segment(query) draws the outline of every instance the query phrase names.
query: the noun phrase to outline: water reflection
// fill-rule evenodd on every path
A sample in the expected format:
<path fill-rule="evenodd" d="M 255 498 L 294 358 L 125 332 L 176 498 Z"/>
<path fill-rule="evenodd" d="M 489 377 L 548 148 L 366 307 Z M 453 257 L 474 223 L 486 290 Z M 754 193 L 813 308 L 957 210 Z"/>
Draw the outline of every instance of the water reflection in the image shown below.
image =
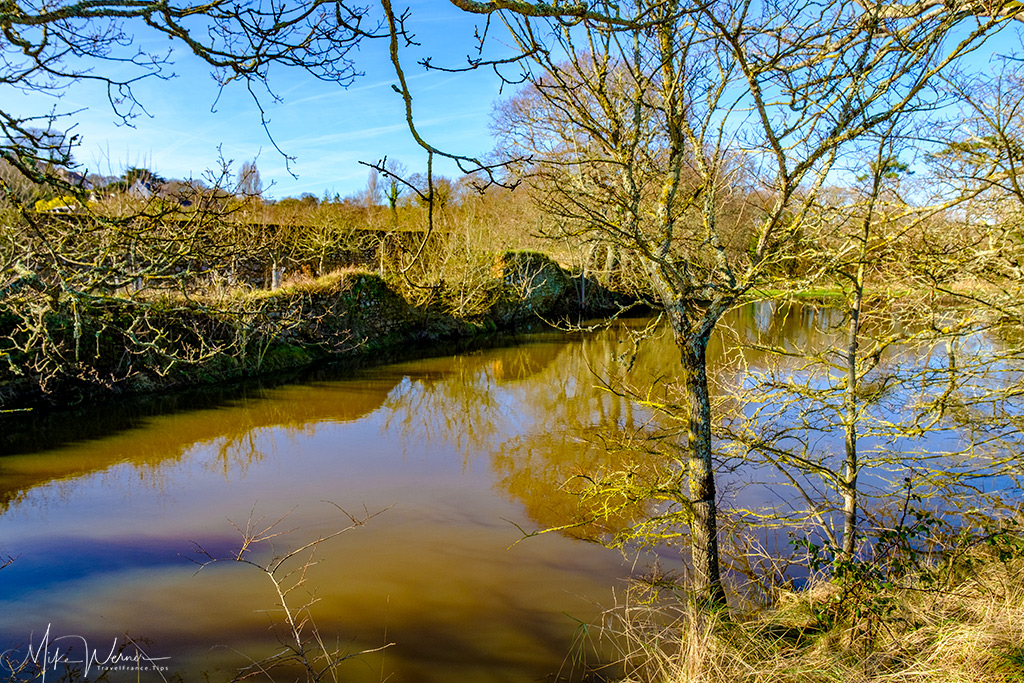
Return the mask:
<path fill-rule="evenodd" d="M 0 457 L 0 512 L 21 499 L 35 487 L 50 486 L 105 471 L 117 465 L 126 465 L 138 471 L 140 481 L 157 488 L 161 486 L 161 472 L 186 459 L 196 449 L 214 452 L 215 458 L 205 461 L 204 470 L 229 478 L 236 472 L 242 473 L 262 455 L 274 432 L 312 436 L 322 424 L 358 420 L 375 410 L 384 402 L 395 385 L 377 380 L 339 391 L 313 391 L 317 385 L 283 387 L 221 402 L 217 407 L 148 417 L 108 437 L 87 439 L 45 452 Z"/>
<path fill-rule="evenodd" d="M 194 411 L 148 416 L 136 426 L 43 452 L 0 458 L 0 552 L 18 559 L 0 573 L 0 642 L 15 645 L 52 623 L 54 629 L 103 641 L 128 630 L 171 656 L 185 680 L 227 680 L 234 669 L 279 647 L 269 626 L 280 621 L 267 577 L 235 563 L 221 563 L 194 574 L 194 543 L 216 556 L 228 557 L 240 541 L 230 522 L 243 527 L 250 514 L 272 521 L 284 516 L 290 533 L 274 539 L 262 552 L 284 552 L 330 533 L 348 522 L 329 501 L 350 510 L 385 511 L 365 526 L 323 545 L 294 595 L 301 605 L 315 592 L 311 614 L 321 629 L 355 652 L 395 642 L 393 649 L 352 661 L 342 674 L 347 680 L 474 681 L 542 679 L 557 672 L 571 678 L 563 664 L 579 621 L 596 620 L 621 578 L 656 561 L 671 568 L 680 559 L 669 552 L 633 560 L 579 538 L 606 537 L 655 510 L 656 503 L 639 498 L 603 517 L 577 494 L 589 483 L 621 471 L 646 480 L 678 476 L 664 444 L 680 445 L 679 424 L 658 416 L 650 404 L 673 401 L 680 355 L 664 329 L 633 343 L 650 320 L 627 320 L 593 334 L 538 333 L 516 346 L 394 364 L 350 376 L 266 389 Z M 820 351 L 839 345 L 843 315 L 835 311 L 767 303 L 732 313 L 708 352 L 723 430 L 761 410 L 769 427 L 796 418 L 817 419 L 814 452 L 831 459 L 838 443 L 822 413 L 764 409 L 765 401 L 738 401 L 730 393 L 766 379 L 801 376 L 821 389 L 831 386 L 833 375 L 807 373 L 807 360 L 765 350 Z M 788 481 L 776 470 L 725 459 L 720 482 L 726 507 L 775 513 L 781 520 L 797 518 Z M 887 357 L 885 367 L 944 364 L 942 353 L 903 346 Z M 895 411 L 909 393 L 880 394 L 879 410 Z M 565 532 L 521 541 L 522 531 L 569 525 Z M 911 446 L 880 437 L 873 449 L 911 453 Z M 829 489 L 810 478 L 803 483 L 816 499 L 828 501 Z M 625 396 L 628 386 L 645 387 L 646 405 Z"/>
<path fill-rule="evenodd" d="M 961 310 L 937 314 L 868 306 L 859 337 L 859 384 L 855 406 L 858 460 L 858 537 L 863 553 L 871 554 L 873 536 L 913 519 L 917 511 L 943 518 L 945 526 L 934 527 L 914 540 L 924 552 L 967 527 L 1020 504 L 1020 491 L 1011 481 L 1021 472 L 1018 416 L 1022 407 L 979 400 L 1017 385 L 1018 360 L 1007 360 L 1003 344 Z M 838 311 L 780 307 L 770 318 L 766 316 L 745 325 L 747 342 L 776 349 L 778 353 L 748 364 L 731 385 L 739 398 L 724 415 L 720 444 L 749 484 L 734 487 L 733 534 L 749 573 L 780 580 L 788 567 L 779 555 L 803 552 L 789 545 L 793 535 L 836 546 L 842 524 L 841 482 L 845 457 L 847 319 Z M 774 335 L 771 327 L 795 312 L 801 319 L 804 341 L 798 332 Z M 999 445 L 979 435 L 999 423 L 1006 438 Z M 746 550 L 758 546 L 763 555 L 751 563 Z"/>
<path fill-rule="evenodd" d="M 18 557 L 0 576 L 0 638 L 14 646 L 47 628 L 104 643 L 123 632 L 148 639 L 157 654 L 170 654 L 187 681 L 206 674 L 223 681 L 249 657 L 262 657 L 277 645 L 267 625 L 275 620 L 273 591 L 260 574 L 222 564 L 196 575 L 187 560 L 196 542 L 215 555 L 228 556 L 239 540 L 227 519 L 241 526 L 251 511 L 270 520 L 285 514 L 292 534 L 275 540 L 275 550 L 298 546 L 332 530 L 341 521 L 323 501 L 387 512 L 362 529 L 322 548 L 305 579 L 318 595 L 312 614 L 323 633 L 335 634 L 355 652 L 394 640 L 398 645 L 343 672 L 347 680 L 468 680 L 539 679 L 562 670 L 579 619 L 593 620 L 610 597 L 609 588 L 630 571 L 619 554 L 557 536 L 511 547 L 520 536 L 514 525 L 531 526 L 518 501 L 494 494 L 488 456 L 502 440 L 552 425 L 551 418 L 532 425 L 544 407 L 524 408 L 549 392 L 539 386 L 570 340 L 553 333 L 524 348 L 468 354 L 451 359 L 413 362 L 366 372 L 357 378 L 273 389 L 209 409 L 147 418 L 145 425 L 46 452 L 0 459 L 7 503 L 0 520 L 1 551 Z M 560 395 L 570 399 L 589 384 L 588 380 L 564 382 Z"/>

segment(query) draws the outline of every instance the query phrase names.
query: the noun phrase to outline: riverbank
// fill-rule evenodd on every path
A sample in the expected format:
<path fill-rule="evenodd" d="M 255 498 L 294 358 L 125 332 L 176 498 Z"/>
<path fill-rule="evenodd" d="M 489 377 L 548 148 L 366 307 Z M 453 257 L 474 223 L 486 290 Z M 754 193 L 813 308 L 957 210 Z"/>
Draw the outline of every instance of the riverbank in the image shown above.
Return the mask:
<path fill-rule="evenodd" d="M 0 353 L 7 363 L 0 367 L 0 411 L 70 407 L 97 400 L 167 392 L 232 382 L 341 359 L 370 357 L 412 345 L 426 349 L 458 340 L 510 330 L 530 322 L 572 320 L 617 310 L 627 300 L 591 280 L 571 275 L 548 257 L 535 252 L 507 252 L 495 258 L 492 280 L 486 284 L 482 304 L 470 315 L 454 316 L 442 303 L 444 292 L 437 288 L 415 304 L 409 301 L 383 277 L 364 269 L 341 269 L 318 278 L 301 278 L 273 291 L 244 288 L 187 296 L 164 290 L 137 293 L 134 297 L 77 297 L 54 295 L 46 312 L 34 318 L 23 310 L 0 310 L 0 335 L 7 343 Z"/>
<path fill-rule="evenodd" d="M 1018 518 L 991 522 L 985 534 L 965 534 L 925 562 L 899 564 L 908 558 L 900 553 L 891 564 L 877 558 L 871 564 L 855 565 L 856 573 L 841 577 L 820 577 L 800 590 L 776 590 L 768 607 L 738 605 L 731 610 L 712 613 L 696 609 L 685 597 L 655 585 L 637 585 L 632 601 L 607 612 L 605 631 L 621 651 L 628 681 L 735 683 L 896 683 L 1013 683 L 1024 679 L 1024 544 Z"/>

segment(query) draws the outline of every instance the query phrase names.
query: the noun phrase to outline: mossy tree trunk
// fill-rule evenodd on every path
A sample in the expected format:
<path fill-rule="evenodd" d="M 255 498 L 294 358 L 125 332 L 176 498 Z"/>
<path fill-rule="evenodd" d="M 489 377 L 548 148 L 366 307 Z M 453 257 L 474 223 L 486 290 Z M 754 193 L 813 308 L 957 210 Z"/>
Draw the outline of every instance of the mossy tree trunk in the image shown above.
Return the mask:
<path fill-rule="evenodd" d="M 676 345 L 680 352 L 682 401 L 685 413 L 688 491 L 679 491 L 680 500 L 689 507 L 689 521 L 694 578 L 693 587 L 695 596 L 701 604 L 713 609 L 726 606 L 726 598 L 721 578 L 718 546 L 716 485 L 712 433 L 712 412 L 707 369 L 707 347 L 717 323 L 732 304 L 731 297 L 720 297 L 696 307 L 692 298 L 682 298 L 663 288 L 660 293 Z M 654 281 L 659 281 L 655 269 Z"/>
<path fill-rule="evenodd" d="M 687 431 L 689 498 L 692 509 L 690 524 L 693 568 L 695 575 L 694 589 L 698 599 L 712 607 L 725 605 L 726 601 L 720 574 L 717 532 L 717 513 L 715 471 L 712 455 L 711 410 L 706 363 L 708 333 L 676 340 L 681 352 L 684 395 L 689 407 Z"/>

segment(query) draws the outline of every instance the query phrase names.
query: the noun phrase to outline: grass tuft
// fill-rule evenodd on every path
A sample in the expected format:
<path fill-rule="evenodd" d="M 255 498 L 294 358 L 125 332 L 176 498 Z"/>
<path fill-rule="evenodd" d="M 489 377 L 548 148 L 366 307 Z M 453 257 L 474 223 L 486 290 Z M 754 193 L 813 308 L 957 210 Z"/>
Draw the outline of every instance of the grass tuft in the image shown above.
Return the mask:
<path fill-rule="evenodd" d="M 745 612 L 704 613 L 678 596 L 651 601 L 634 592 L 626 603 L 606 612 L 601 637 L 613 646 L 624 673 L 620 683 L 1024 683 L 1024 556 L 1006 560 L 977 553 L 970 560 L 971 572 L 958 571 L 959 579 L 936 583 L 936 574 L 872 597 L 872 606 L 884 599 L 887 608 L 873 612 L 864 605 L 844 604 L 840 618 L 823 623 L 819 616 L 824 608 L 835 610 L 836 595 L 842 595 L 833 584 L 821 582 L 804 591 L 783 592 L 773 606 Z M 955 576 L 948 569 L 943 576 Z"/>

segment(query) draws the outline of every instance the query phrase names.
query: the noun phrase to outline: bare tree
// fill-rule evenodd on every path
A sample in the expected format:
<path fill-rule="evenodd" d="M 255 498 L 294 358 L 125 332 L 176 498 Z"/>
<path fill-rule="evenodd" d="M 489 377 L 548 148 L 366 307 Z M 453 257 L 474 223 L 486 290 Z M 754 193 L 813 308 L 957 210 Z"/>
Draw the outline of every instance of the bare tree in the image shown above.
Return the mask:
<path fill-rule="evenodd" d="M 125 360 L 112 372 L 100 372 L 100 382 L 115 382 L 140 371 L 133 359 L 156 352 L 161 372 L 179 361 L 207 357 L 210 349 L 203 340 L 196 354 L 164 327 L 168 321 L 136 290 L 155 287 L 180 287 L 234 259 L 232 252 L 245 248 L 233 243 L 225 226 L 233 209 L 225 162 L 204 187 L 192 183 L 190 197 L 172 196 L 145 178 L 134 195 L 111 189 L 93 194 L 83 176 L 74 171 L 73 151 L 80 140 L 73 131 L 74 113 L 57 107 L 50 111 L 22 113 L 12 107 L 13 97 L 0 100 L 0 157 L 6 168 L 0 183 L 0 200 L 5 218 L 0 234 L 4 248 L 0 292 L 15 317 L 5 318 L 0 345 L 12 377 L 37 377 L 44 394 L 54 378 L 97 381 L 87 359 L 101 354 L 101 340 L 111 334 L 126 341 Z M 115 119 L 126 122 L 145 111 L 132 88 L 143 78 L 172 78 L 170 53 L 146 51 L 140 38 L 154 32 L 164 35 L 207 64 L 222 88 L 244 87 L 263 119 L 263 102 L 277 98 L 266 80 L 271 64 L 302 68 L 321 80 L 347 86 L 358 74 L 349 54 L 359 41 L 379 35 L 365 7 L 317 0 L 300 6 L 218 0 L 198 6 L 191 3 L 140 4 L 115 0 L 81 3 L 41 4 L 14 0 L 0 12 L 0 92 L 29 91 L 57 95 L 83 81 L 105 85 Z M 12 169 L 33 183 L 49 201 L 41 214 L 35 211 L 35 197 L 10 178 Z M 86 338 L 96 342 L 87 353 Z M 245 183 L 254 190 L 252 173 Z"/>
<path fill-rule="evenodd" d="M 263 190 L 263 183 L 255 160 L 243 162 L 238 175 L 237 190 L 242 197 L 249 198 L 261 198 Z"/>
<path fill-rule="evenodd" d="M 292 594 L 303 588 L 310 568 L 316 564 L 315 555 L 321 544 L 363 525 L 382 511 L 371 513 L 366 509 L 358 516 L 349 513 L 332 503 L 348 520 L 348 525 L 294 548 L 275 553 L 271 559 L 257 560 L 253 556 L 257 547 L 268 545 L 272 547 L 291 531 L 281 528 L 288 514 L 268 523 L 251 512 L 243 528 L 231 522 L 241 537 L 239 548 L 229 556 L 219 557 L 195 543 L 197 572 L 217 562 L 234 562 L 254 567 L 265 575 L 273 587 L 277 601 L 276 605 L 284 632 L 278 651 L 266 658 L 255 660 L 240 670 L 232 680 L 236 681 L 265 676 L 271 677 L 270 673 L 273 669 L 297 665 L 305 674 L 305 681 L 338 680 L 338 667 L 349 659 L 387 648 L 390 644 L 357 652 L 347 652 L 329 645 L 313 619 L 312 608 L 318 599 L 310 591 L 301 606 L 293 601 Z"/>
<path fill-rule="evenodd" d="M 643 271 L 653 296 L 665 310 L 679 348 L 688 417 L 687 455 L 688 491 L 680 491 L 680 504 L 688 509 L 698 590 L 712 605 L 725 602 L 718 566 L 712 421 L 705 362 L 707 344 L 718 321 L 754 287 L 769 282 L 786 249 L 809 220 L 823 184 L 840 156 L 857 147 L 859 140 L 897 117 L 930 105 L 934 78 L 1006 20 L 944 11 L 909 22 L 892 22 L 853 3 L 771 3 L 754 8 L 740 1 L 693 6 L 671 1 L 624 3 L 593 3 L 588 10 L 625 20 L 626 28 L 584 16 L 571 21 L 538 21 L 517 3 L 503 19 L 521 53 L 530 57 L 523 69 L 530 86 L 503 108 L 501 128 L 512 154 L 531 159 L 518 169 L 538 190 L 538 198 L 571 234 L 616 245 Z"/>
<path fill-rule="evenodd" d="M 363 202 L 366 207 L 375 207 L 380 204 L 381 196 L 380 174 L 376 168 L 371 167 L 368 173 L 367 179 L 367 183 L 363 198 Z"/>
<path fill-rule="evenodd" d="M 740 0 L 695 4 L 672 0 L 597 1 L 586 3 L 450 0 L 462 11 L 487 17 L 480 44 L 486 41 L 492 21 L 508 29 L 515 53 L 499 60 L 470 59 L 462 68 L 522 69 L 507 80 L 526 83 L 539 107 L 508 107 L 504 128 L 513 154 L 496 165 L 435 148 L 419 134 L 399 51 L 414 39 L 406 29 L 407 13 L 395 13 L 389 0 L 381 0 L 381 29 L 371 25 L 369 9 L 319 0 L 299 6 L 217 0 L 202 6 L 104 1 L 39 8 L 23 3 L 0 17 L 3 41 L 16 56 L 0 65 L 0 85 L 51 92 L 83 78 L 106 83 L 116 115 L 128 120 L 140 110 L 130 88 L 138 78 L 166 76 L 167 56 L 133 51 L 131 28 L 142 25 L 176 39 L 211 66 L 223 87 L 239 81 L 260 105 L 271 63 L 302 67 L 320 79 L 345 85 L 358 74 L 349 53 L 363 38 L 386 37 L 410 132 L 428 154 L 425 187 L 415 189 L 427 202 L 429 227 L 444 187 L 435 187 L 431 162 L 440 154 L 495 181 L 503 168 L 514 167 L 540 191 L 546 208 L 562 222 L 562 232 L 613 248 L 628 257 L 668 316 L 679 349 L 688 408 L 687 455 L 681 464 L 690 481 L 677 500 L 689 517 L 698 590 L 712 605 L 725 602 L 718 565 L 715 486 L 706 351 L 713 330 L 725 312 L 775 276 L 778 264 L 806 222 L 837 159 L 896 116 L 934 105 L 934 79 L 1021 11 L 1018 3 L 871 4 L 842 0 L 825 4 L 774 0 L 756 5 Z M 61 113 L 22 117 L 0 108 L 0 155 L 24 174 L 82 194 L 47 168 L 69 163 L 75 136 L 59 134 Z M 61 292 L 81 292 L 94 284 L 67 284 L 78 272 L 52 241 L 39 239 Z M 121 80 L 87 68 L 108 61 L 129 61 L 138 71 Z M 104 246 L 93 252 L 98 265 L 117 251 Z"/>
<path fill-rule="evenodd" d="M 961 107 L 958 113 L 941 132 L 942 146 L 930 155 L 937 180 L 948 193 L 968 195 L 972 198 L 949 223 L 957 222 L 971 238 L 960 240 L 944 253 L 949 267 L 969 274 L 988 290 L 976 299 L 1008 320 L 1024 321 L 1021 290 L 1024 261 L 1021 220 L 1024 215 L 1024 70 L 1017 59 L 1009 58 L 993 62 L 994 73 L 950 73 L 944 80 L 943 89 Z M 945 292 L 954 294 L 945 283 L 939 283 Z"/>

